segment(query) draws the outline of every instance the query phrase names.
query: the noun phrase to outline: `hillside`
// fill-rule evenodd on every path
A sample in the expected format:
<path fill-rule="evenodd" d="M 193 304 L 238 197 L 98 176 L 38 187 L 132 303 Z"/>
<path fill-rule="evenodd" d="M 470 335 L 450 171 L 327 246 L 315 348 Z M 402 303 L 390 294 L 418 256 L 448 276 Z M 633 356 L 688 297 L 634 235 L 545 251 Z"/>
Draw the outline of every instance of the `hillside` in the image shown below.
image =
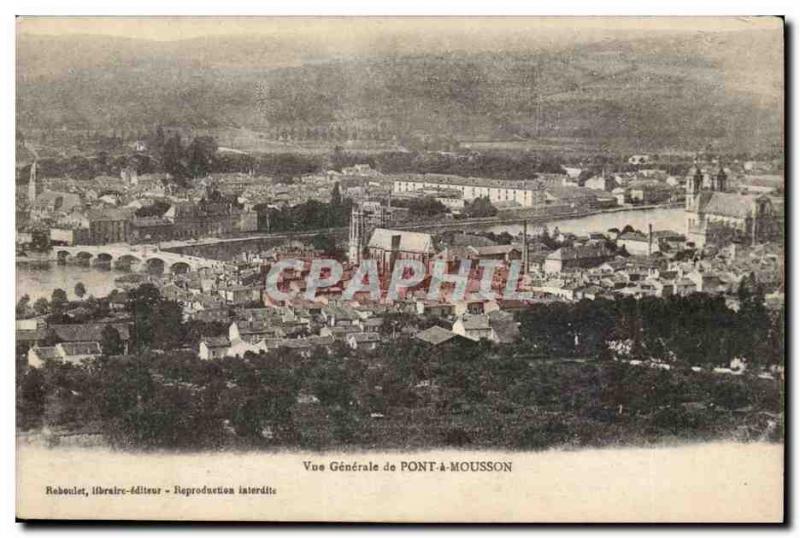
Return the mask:
<path fill-rule="evenodd" d="M 397 54 L 378 52 L 331 55 L 322 44 L 256 36 L 199 38 L 180 41 L 154 41 L 102 36 L 18 36 L 17 104 L 18 128 L 147 129 L 158 123 L 205 128 L 242 127 L 301 138 L 325 138 L 335 130 L 357 137 L 384 139 L 412 134 L 438 135 L 463 140 L 521 140 L 549 138 L 579 141 L 590 146 L 645 151 L 712 148 L 735 152 L 768 150 L 782 145 L 783 102 L 781 36 L 775 31 L 753 30 L 743 32 L 662 34 L 629 40 L 607 39 L 573 45 L 557 44 L 507 52 L 449 50 L 443 46 L 426 53 Z"/>

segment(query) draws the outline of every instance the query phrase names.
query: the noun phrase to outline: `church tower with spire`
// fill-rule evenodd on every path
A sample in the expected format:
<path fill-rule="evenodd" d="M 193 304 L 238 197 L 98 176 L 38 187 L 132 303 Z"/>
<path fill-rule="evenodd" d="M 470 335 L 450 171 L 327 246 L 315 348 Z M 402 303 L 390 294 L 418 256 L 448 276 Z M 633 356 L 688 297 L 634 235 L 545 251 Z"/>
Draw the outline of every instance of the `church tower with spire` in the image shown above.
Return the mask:
<path fill-rule="evenodd" d="M 28 186 L 28 200 L 30 205 L 33 205 L 37 197 L 41 192 L 39 181 L 37 175 L 37 162 L 33 161 L 31 165 L 29 181 Z"/>
<path fill-rule="evenodd" d="M 718 192 L 726 192 L 727 188 L 727 175 L 723 168 L 721 164 L 716 177 L 714 180 L 714 190 Z"/>
<path fill-rule="evenodd" d="M 686 199 L 685 197 L 686 204 L 685 206 L 687 211 L 693 211 L 696 206 L 696 202 L 702 189 L 703 181 L 703 175 L 698 165 L 696 164 L 694 174 L 687 178 L 686 185 Z"/>

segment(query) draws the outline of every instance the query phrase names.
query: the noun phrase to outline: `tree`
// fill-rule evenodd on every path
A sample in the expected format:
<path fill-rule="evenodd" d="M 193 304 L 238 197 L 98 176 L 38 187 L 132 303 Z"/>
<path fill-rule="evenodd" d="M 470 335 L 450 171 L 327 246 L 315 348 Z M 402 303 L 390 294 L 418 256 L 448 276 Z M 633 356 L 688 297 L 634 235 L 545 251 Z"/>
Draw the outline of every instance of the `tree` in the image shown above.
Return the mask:
<path fill-rule="evenodd" d="M 138 347 L 146 347 L 152 344 L 155 321 L 155 317 L 156 309 L 161 300 L 160 292 L 157 287 L 149 283 L 145 283 L 134 289 L 129 292 L 129 299 L 128 308 L 133 316 L 134 325 L 133 340 Z"/>
<path fill-rule="evenodd" d="M 82 282 L 78 282 L 75 286 L 74 288 L 74 292 L 76 296 L 80 299 L 81 299 L 85 296 L 86 292 L 86 290 L 85 286 Z"/>
<path fill-rule="evenodd" d="M 51 301 L 51 306 L 54 312 L 59 312 L 64 309 L 68 302 L 67 295 L 63 289 L 57 288 L 52 292 Z"/>
<path fill-rule="evenodd" d="M 107 323 L 104 327 L 101 333 L 101 346 L 102 350 L 105 355 L 118 355 L 123 353 L 124 347 L 119 331 L 111 325 Z"/>
<path fill-rule="evenodd" d="M 311 239 L 311 243 L 315 249 L 322 251 L 325 255 L 334 256 L 338 253 L 336 238 L 330 234 L 318 233 Z"/>
<path fill-rule="evenodd" d="M 181 183 L 188 179 L 189 173 L 185 160 L 185 152 L 181 140 L 180 135 L 176 133 L 166 141 L 163 151 L 162 160 L 163 169 L 173 177 L 173 179 Z"/>
<path fill-rule="evenodd" d="M 448 212 L 447 207 L 434 197 L 426 196 L 425 197 L 417 198 L 407 201 L 409 212 L 412 216 L 430 217 Z"/>
<path fill-rule="evenodd" d="M 23 317 L 27 314 L 30 304 L 30 296 L 26 294 L 21 297 L 17 303 L 16 308 L 16 317 Z"/>
<path fill-rule="evenodd" d="M 465 207 L 463 212 L 465 216 L 472 218 L 482 218 L 495 216 L 498 211 L 491 203 L 488 197 L 479 197 L 468 203 Z"/>
<path fill-rule="evenodd" d="M 342 201 L 342 197 L 339 182 L 336 182 L 332 190 L 331 199 L 331 206 L 337 206 L 341 205 Z"/>
<path fill-rule="evenodd" d="M 39 315 L 43 315 L 49 312 L 50 306 L 48 301 L 45 297 L 40 297 L 34 302 L 33 307 L 34 311 Z"/>
<path fill-rule="evenodd" d="M 187 150 L 189 160 L 188 165 L 190 174 L 194 177 L 202 177 L 208 175 L 212 169 L 214 162 L 215 155 L 218 149 L 217 143 L 213 137 L 207 136 L 200 136 L 193 139 Z"/>

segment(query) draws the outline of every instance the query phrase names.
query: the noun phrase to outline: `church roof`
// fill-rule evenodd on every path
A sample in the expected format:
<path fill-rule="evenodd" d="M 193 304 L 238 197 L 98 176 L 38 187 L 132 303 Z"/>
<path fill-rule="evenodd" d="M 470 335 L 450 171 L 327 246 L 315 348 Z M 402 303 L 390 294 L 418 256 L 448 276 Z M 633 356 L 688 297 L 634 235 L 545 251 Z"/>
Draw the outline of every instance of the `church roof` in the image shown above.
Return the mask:
<path fill-rule="evenodd" d="M 37 196 L 33 205 L 39 208 L 51 208 L 56 211 L 71 212 L 74 208 L 82 205 L 81 196 L 75 193 L 49 191 L 45 191 Z"/>
<path fill-rule="evenodd" d="M 398 250 L 406 252 L 434 253 L 433 240 L 430 234 L 424 233 L 394 230 L 380 228 L 376 228 L 373 232 L 368 247 L 371 248 L 377 248 L 389 251 L 392 250 L 392 239 L 395 235 L 400 237 L 400 241 Z"/>
<path fill-rule="evenodd" d="M 755 204 L 756 196 L 741 195 L 736 193 L 716 192 L 706 192 L 701 193 L 699 200 L 698 211 L 710 215 L 714 215 L 739 218 L 745 218 L 751 215 Z"/>

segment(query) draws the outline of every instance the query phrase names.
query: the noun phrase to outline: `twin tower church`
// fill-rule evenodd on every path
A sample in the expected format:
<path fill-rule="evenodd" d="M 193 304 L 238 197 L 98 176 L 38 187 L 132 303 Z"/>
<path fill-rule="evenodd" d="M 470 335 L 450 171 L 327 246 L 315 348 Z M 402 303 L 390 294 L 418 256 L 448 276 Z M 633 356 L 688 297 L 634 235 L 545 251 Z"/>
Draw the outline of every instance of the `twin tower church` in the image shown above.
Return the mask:
<path fill-rule="evenodd" d="M 775 231 L 775 212 L 770 198 L 765 195 L 749 195 L 728 191 L 728 176 L 721 166 L 716 174 L 704 174 L 697 165 L 694 171 L 687 179 L 685 204 L 686 212 L 686 228 L 687 240 L 695 243 L 696 247 L 701 248 L 718 237 L 737 237 L 752 243 L 757 243 L 771 236 Z"/>

